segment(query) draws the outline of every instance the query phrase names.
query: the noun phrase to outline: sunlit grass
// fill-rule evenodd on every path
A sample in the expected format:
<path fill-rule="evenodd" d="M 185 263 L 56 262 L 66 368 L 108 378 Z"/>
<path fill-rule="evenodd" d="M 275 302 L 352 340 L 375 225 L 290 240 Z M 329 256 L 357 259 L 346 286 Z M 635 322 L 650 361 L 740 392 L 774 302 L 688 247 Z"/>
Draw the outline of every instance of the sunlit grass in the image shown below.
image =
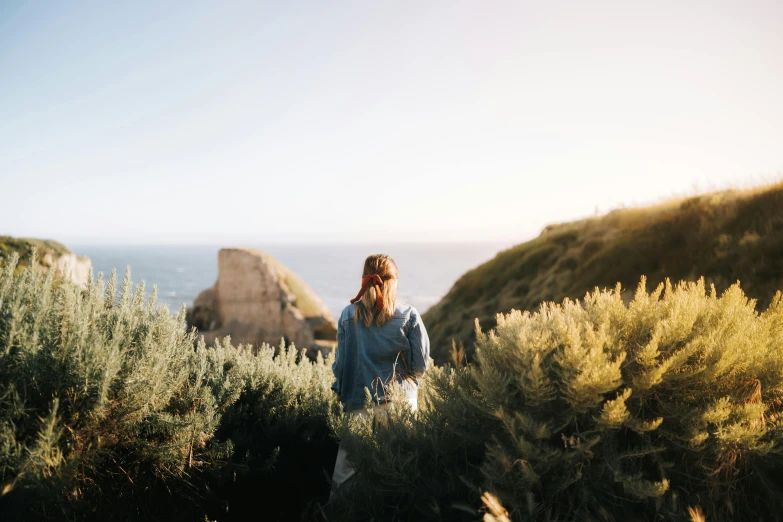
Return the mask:
<path fill-rule="evenodd" d="M 495 314 L 513 309 L 534 310 L 543 302 L 581 297 L 595 288 L 612 288 L 619 282 L 625 290 L 625 298 L 640 276 L 645 275 L 653 286 L 668 278 L 675 280 L 694 280 L 702 275 L 721 291 L 740 279 L 745 291 L 765 307 L 783 283 L 783 181 L 770 185 L 677 198 L 651 206 L 618 209 L 602 216 L 547 226 L 539 237 L 501 252 L 493 259 L 462 276 L 443 299 L 424 315 L 433 343 L 436 360 L 445 361 L 452 339 L 462 340 L 469 348 L 472 343 L 471 319 L 476 318 L 489 327 L 495 325 Z"/>

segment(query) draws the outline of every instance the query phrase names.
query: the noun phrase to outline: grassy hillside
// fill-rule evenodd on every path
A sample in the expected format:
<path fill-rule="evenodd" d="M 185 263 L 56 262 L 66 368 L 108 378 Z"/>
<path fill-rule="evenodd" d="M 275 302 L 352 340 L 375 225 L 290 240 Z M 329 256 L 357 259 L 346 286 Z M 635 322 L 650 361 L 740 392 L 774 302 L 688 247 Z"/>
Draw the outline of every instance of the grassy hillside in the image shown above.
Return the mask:
<path fill-rule="evenodd" d="M 484 330 L 494 327 L 496 313 L 517 310 L 534 310 L 543 302 L 582 297 L 596 287 L 614 287 L 619 281 L 628 299 L 641 275 L 646 275 L 651 288 L 668 278 L 675 280 L 694 280 L 703 275 L 708 284 L 714 284 L 720 292 L 739 279 L 746 293 L 765 308 L 777 290 L 783 288 L 783 182 L 774 185 L 747 191 L 728 191 L 671 201 L 653 207 L 621 209 L 600 217 L 547 227 L 538 238 L 499 253 L 496 257 L 462 276 L 443 299 L 426 313 L 424 318 L 433 343 L 433 355 L 439 363 L 447 359 L 452 339 L 462 340 L 470 353 L 473 340 L 473 319 L 478 317 Z"/>
<path fill-rule="evenodd" d="M 28 266 L 31 258 L 33 249 L 37 249 L 39 259 L 43 258 L 46 254 L 50 254 L 54 260 L 62 255 L 72 253 L 69 248 L 53 240 L 45 240 L 30 238 L 16 238 L 8 236 L 0 236 L 0 261 L 4 261 L 10 259 L 12 253 L 16 251 L 19 255 L 19 261 L 20 265 Z"/>

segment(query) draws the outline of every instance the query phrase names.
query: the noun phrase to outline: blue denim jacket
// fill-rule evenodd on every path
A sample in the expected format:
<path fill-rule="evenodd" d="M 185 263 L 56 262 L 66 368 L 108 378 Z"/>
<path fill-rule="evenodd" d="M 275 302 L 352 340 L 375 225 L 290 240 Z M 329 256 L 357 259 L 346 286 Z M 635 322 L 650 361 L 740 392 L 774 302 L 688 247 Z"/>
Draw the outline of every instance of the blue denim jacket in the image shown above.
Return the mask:
<path fill-rule="evenodd" d="M 398 302 L 392 319 L 380 327 L 374 323 L 367 328 L 361 320 L 358 324 L 354 321 L 355 304 L 351 304 L 343 310 L 338 323 L 338 343 L 336 357 L 332 367 L 336 380 L 331 388 L 340 396 L 340 400 L 346 410 L 364 407 L 365 401 L 365 388 L 369 389 L 375 403 L 387 402 L 386 389 L 392 382 L 400 383 L 410 398 L 415 398 L 418 390 L 418 380 L 429 368 L 430 346 L 427 333 L 419 313 L 414 307 Z"/>

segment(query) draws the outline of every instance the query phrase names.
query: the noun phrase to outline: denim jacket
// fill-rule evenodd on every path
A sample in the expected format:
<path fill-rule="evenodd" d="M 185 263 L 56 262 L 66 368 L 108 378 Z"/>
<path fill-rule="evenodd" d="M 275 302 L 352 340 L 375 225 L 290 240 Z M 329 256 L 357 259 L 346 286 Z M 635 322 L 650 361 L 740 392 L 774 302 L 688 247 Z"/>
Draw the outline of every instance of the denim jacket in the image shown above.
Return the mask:
<path fill-rule="evenodd" d="M 336 357 L 332 367 L 336 380 L 332 388 L 339 396 L 344 408 L 348 410 L 364 407 L 365 402 L 365 388 L 369 389 L 375 403 L 387 402 L 386 389 L 392 382 L 400 383 L 410 399 L 415 399 L 418 391 L 418 380 L 429 368 L 430 346 L 427 333 L 419 313 L 414 307 L 398 302 L 393 317 L 381 327 L 374 323 L 367 328 L 361 320 L 358 324 L 354 320 L 355 303 L 344 308 L 338 323 L 338 341 Z"/>

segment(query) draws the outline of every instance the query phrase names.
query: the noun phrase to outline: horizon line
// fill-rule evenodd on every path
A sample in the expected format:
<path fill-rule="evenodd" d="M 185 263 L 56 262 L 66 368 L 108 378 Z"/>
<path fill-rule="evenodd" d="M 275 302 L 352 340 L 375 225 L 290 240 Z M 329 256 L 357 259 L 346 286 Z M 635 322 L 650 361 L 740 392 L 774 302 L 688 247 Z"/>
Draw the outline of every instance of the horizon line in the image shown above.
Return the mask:
<path fill-rule="evenodd" d="M 333 241 L 323 240 L 306 241 L 308 240 L 286 241 L 277 240 L 265 241 L 254 240 L 250 241 L 196 242 L 135 241 L 121 242 L 115 240 L 109 241 L 102 241 L 98 239 L 90 239 L 71 241 L 54 240 L 68 246 L 184 246 L 193 247 L 197 246 L 226 248 L 247 246 L 252 247 L 263 245 L 305 246 L 322 245 L 334 245 L 357 246 L 382 244 L 389 245 L 442 245 L 451 244 L 455 245 L 474 244 L 516 244 L 527 241 L 533 238 L 520 238 L 516 239 L 480 239 L 452 240 L 446 239 L 434 241 L 430 240 L 392 240 L 388 241 L 378 240 L 337 240 Z"/>

